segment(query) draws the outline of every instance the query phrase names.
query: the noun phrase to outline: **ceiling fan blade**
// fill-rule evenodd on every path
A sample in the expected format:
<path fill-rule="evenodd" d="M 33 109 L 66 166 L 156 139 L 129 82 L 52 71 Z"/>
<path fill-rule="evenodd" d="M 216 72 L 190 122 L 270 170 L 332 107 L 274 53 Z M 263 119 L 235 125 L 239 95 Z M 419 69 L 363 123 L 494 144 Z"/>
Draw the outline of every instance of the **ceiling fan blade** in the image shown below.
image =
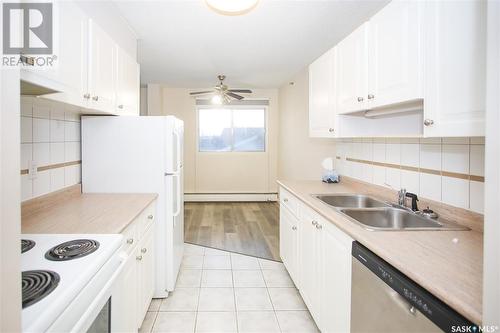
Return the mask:
<path fill-rule="evenodd" d="M 214 93 L 214 91 L 212 90 L 210 91 L 203 91 L 195 92 L 191 92 L 190 95 L 198 95 L 205 94 Z"/>
<path fill-rule="evenodd" d="M 239 100 L 242 100 L 244 97 L 234 93 L 228 91 L 226 94 L 229 96 Z"/>
<path fill-rule="evenodd" d="M 246 89 L 229 89 L 228 91 L 236 93 L 252 93 L 252 90 Z"/>

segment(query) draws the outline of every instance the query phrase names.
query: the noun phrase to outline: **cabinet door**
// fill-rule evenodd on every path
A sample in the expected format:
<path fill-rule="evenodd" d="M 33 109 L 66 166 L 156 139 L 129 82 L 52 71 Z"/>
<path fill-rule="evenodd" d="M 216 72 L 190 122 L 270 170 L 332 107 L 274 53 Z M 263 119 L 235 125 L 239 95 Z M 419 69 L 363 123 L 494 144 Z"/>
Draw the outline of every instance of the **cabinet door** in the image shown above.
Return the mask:
<path fill-rule="evenodd" d="M 348 36 L 337 45 L 337 59 L 335 69 L 336 83 L 337 113 L 343 113 L 357 111 L 366 109 L 367 83 L 367 63 L 368 59 L 367 52 L 367 45 L 368 23 L 365 23 Z"/>
<path fill-rule="evenodd" d="M 309 309 L 313 317 L 317 322 L 319 311 L 319 305 L 318 298 L 320 290 L 318 274 L 317 273 L 319 261 L 318 254 L 319 256 L 318 249 L 319 244 L 318 231 L 316 227 L 318 223 L 318 219 L 312 211 L 306 208 L 301 210 L 300 231 L 300 256 L 299 254 L 301 271 L 300 278 L 300 292 L 304 301 Z"/>
<path fill-rule="evenodd" d="M 368 72 L 369 82 L 368 93 L 365 97 L 368 102 L 368 108 L 372 108 L 419 99 L 423 98 L 422 83 L 422 72 L 423 68 L 422 57 L 422 11 L 423 3 L 416 1 L 401 1 L 397 0 L 391 2 L 370 19 L 369 24 L 368 46 L 369 52 L 368 59 Z"/>
<path fill-rule="evenodd" d="M 138 265 L 134 256 L 130 256 L 127 263 L 122 272 L 117 284 L 115 291 L 113 292 L 112 309 L 112 326 L 114 332 L 137 332 L 137 321 L 139 320 L 137 317 L 137 290 L 132 286 L 137 286 L 137 267 Z"/>
<path fill-rule="evenodd" d="M 487 1 L 433 1 L 426 3 L 425 30 L 426 49 L 424 126 L 424 136 L 484 136 L 485 130 L 486 34 L 486 20 Z"/>
<path fill-rule="evenodd" d="M 335 109 L 336 103 L 335 96 L 334 68 L 336 49 L 335 47 L 324 54 L 309 66 L 309 137 L 335 137 Z"/>
<path fill-rule="evenodd" d="M 321 235 L 321 275 L 321 312 L 319 325 L 322 332 L 350 332 L 350 314 L 351 276 L 351 249 L 352 239 L 327 222 L 323 224 Z"/>
<path fill-rule="evenodd" d="M 62 92 L 42 96 L 48 99 L 61 101 L 69 104 L 86 107 L 88 100 L 84 97 L 87 92 L 88 28 L 88 18 L 78 6 L 75 2 L 63 1 L 54 2 L 54 16 L 57 20 L 56 25 L 58 26 L 56 31 L 57 35 L 55 40 L 59 42 L 54 45 L 54 53 L 57 57 L 54 63 L 54 69 L 40 72 L 40 74 L 60 84 Z"/>
<path fill-rule="evenodd" d="M 136 258 L 138 262 L 139 281 L 138 288 L 138 308 L 137 316 L 139 319 L 137 324 L 139 328 L 142 323 L 142 321 L 146 313 L 152 298 L 154 290 L 154 243 L 153 238 L 154 223 L 146 232 L 143 236 L 138 247 Z"/>
<path fill-rule="evenodd" d="M 88 76 L 90 97 L 89 108 L 107 112 L 115 112 L 115 94 L 116 50 L 116 44 L 100 27 L 90 20 L 89 25 L 89 67 Z"/>
<path fill-rule="evenodd" d="M 131 115 L 139 115 L 139 93 L 140 89 L 139 74 L 139 66 L 133 58 L 120 48 L 117 48 L 117 76 L 116 85 L 117 89 L 116 104 L 118 114 Z"/>
<path fill-rule="evenodd" d="M 298 265 L 297 258 L 298 253 L 297 250 L 297 227 L 298 221 L 284 205 L 280 205 L 280 255 L 284 264 L 290 275 L 295 284 L 298 286 L 297 265 Z"/>

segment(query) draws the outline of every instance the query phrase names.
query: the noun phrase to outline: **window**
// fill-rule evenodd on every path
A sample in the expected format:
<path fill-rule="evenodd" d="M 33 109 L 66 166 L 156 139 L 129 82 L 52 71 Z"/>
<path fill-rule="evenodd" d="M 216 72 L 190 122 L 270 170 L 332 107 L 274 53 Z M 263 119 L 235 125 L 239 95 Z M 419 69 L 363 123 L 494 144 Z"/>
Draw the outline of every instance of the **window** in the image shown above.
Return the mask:
<path fill-rule="evenodd" d="M 266 128 L 265 125 L 265 108 L 199 108 L 199 138 L 198 143 L 200 152 L 265 152 L 265 147 Z"/>

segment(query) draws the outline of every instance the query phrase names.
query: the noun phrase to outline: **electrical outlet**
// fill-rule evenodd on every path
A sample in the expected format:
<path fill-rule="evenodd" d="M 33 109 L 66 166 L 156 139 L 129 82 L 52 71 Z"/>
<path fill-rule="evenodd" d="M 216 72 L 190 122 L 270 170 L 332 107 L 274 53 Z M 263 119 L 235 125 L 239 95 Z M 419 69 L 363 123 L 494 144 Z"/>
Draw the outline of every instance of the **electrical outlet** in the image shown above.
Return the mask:
<path fill-rule="evenodd" d="M 30 162 L 29 160 L 29 166 L 28 171 L 29 179 L 36 179 L 38 174 L 37 165 L 37 163 L 36 162 L 31 160 Z"/>

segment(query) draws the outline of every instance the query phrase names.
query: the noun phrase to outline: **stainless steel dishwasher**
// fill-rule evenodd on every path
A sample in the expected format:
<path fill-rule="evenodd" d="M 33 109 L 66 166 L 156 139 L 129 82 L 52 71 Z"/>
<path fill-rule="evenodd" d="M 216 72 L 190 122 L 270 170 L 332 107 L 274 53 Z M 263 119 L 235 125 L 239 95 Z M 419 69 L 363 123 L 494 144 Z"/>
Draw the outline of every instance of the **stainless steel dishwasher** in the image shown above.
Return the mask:
<path fill-rule="evenodd" d="M 458 327 L 470 327 L 471 332 L 479 332 L 478 327 L 472 323 L 376 255 L 358 242 L 353 242 L 352 251 L 351 327 L 351 332 L 409 332 L 421 333 L 434 332 L 457 332 Z"/>

